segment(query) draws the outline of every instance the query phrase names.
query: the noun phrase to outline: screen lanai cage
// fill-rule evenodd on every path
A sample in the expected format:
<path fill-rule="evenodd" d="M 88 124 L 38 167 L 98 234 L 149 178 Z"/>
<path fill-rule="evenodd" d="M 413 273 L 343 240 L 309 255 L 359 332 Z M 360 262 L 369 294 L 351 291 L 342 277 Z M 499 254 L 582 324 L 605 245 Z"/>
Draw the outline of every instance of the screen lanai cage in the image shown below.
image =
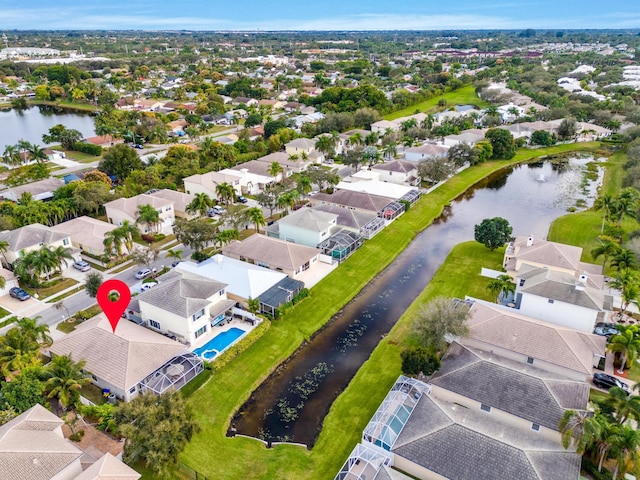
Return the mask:
<path fill-rule="evenodd" d="M 384 449 L 390 451 L 404 426 L 418 403 L 423 393 L 430 393 L 430 386 L 422 381 L 404 376 L 400 376 L 381 404 L 363 432 L 363 441 L 368 442 Z"/>
<path fill-rule="evenodd" d="M 360 235 L 354 232 L 345 230 L 341 230 L 323 242 L 318 245 L 323 254 L 328 255 L 339 261 L 346 259 L 349 255 L 362 246 L 364 240 Z"/>
<path fill-rule="evenodd" d="M 386 465 L 390 465 L 391 461 L 390 456 L 384 454 L 378 450 L 361 444 L 357 444 L 342 468 L 336 476 L 334 480 L 370 480 L 376 478 L 380 469 Z"/>
<path fill-rule="evenodd" d="M 153 373 L 145 378 L 141 383 L 143 390 L 159 395 L 170 389 L 178 390 L 204 370 L 203 361 L 196 355 L 190 352 L 186 352 L 175 357 L 167 362 Z"/>

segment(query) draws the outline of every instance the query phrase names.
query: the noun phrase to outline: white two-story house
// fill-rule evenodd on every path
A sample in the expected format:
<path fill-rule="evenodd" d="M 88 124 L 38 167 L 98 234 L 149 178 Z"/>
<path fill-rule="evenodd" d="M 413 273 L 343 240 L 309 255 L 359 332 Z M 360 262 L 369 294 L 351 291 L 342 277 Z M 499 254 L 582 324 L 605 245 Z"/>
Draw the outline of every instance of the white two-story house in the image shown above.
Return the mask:
<path fill-rule="evenodd" d="M 216 325 L 225 320 L 227 313 L 236 302 L 227 298 L 226 291 L 226 284 L 189 272 L 174 271 L 163 276 L 160 283 L 139 295 L 136 299 L 142 321 L 154 330 L 174 336 L 193 347 L 207 342 L 213 335 L 211 327 Z"/>

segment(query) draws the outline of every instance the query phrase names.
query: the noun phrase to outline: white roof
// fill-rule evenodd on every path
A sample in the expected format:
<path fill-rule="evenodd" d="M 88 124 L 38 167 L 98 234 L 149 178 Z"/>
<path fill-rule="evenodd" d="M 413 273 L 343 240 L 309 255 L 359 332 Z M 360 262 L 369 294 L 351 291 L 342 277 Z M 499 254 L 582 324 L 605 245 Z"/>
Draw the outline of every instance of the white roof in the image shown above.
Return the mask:
<path fill-rule="evenodd" d="M 369 194 L 385 197 L 396 200 L 400 198 L 409 192 L 415 189 L 414 187 L 405 186 L 387 182 L 381 182 L 371 180 L 373 181 L 347 182 L 341 181 L 335 188 L 339 190 L 345 190 L 368 193 Z"/>
<path fill-rule="evenodd" d="M 99 251 L 104 251 L 104 246 L 103 241 L 107 233 L 117 228 L 116 226 L 87 216 L 82 216 L 50 227 L 53 231 L 62 233 L 71 237 L 72 242 Z"/>
<path fill-rule="evenodd" d="M 256 298 L 288 275 L 218 254 L 213 257 L 199 264 L 191 262 L 182 262 L 176 268 L 181 271 L 189 272 L 227 284 L 227 292 L 237 297 L 246 299 L 251 298 Z"/>

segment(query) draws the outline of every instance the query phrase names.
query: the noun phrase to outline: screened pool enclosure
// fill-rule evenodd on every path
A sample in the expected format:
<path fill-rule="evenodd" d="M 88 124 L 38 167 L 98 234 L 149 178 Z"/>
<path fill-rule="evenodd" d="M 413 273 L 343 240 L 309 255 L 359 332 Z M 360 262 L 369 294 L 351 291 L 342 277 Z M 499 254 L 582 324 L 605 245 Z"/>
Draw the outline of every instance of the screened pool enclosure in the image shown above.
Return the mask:
<path fill-rule="evenodd" d="M 430 386 L 422 381 L 404 376 L 400 376 L 375 413 L 363 432 L 363 440 L 386 450 L 390 451 L 412 412 L 415 408 L 423 393 L 430 393 Z"/>

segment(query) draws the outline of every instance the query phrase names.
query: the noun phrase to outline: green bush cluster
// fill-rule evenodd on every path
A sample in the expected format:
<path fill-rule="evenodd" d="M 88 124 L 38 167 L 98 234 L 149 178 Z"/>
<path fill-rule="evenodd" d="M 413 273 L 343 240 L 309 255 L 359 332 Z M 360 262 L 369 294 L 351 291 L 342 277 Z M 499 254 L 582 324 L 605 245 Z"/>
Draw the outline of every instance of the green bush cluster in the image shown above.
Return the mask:
<path fill-rule="evenodd" d="M 91 154 L 97 156 L 102 155 L 102 147 L 98 145 L 94 145 L 89 143 L 79 142 L 75 142 L 72 146 L 72 150 L 83 153 Z"/>
<path fill-rule="evenodd" d="M 437 355 L 427 348 L 423 347 L 416 347 L 412 348 L 406 349 L 401 353 L 402 365 L 402 370 L 405 375 L 417 375 L 422 372 L 423 374 L 428 376 L 432 374 L 440 368 L 440 360 Z"/>

